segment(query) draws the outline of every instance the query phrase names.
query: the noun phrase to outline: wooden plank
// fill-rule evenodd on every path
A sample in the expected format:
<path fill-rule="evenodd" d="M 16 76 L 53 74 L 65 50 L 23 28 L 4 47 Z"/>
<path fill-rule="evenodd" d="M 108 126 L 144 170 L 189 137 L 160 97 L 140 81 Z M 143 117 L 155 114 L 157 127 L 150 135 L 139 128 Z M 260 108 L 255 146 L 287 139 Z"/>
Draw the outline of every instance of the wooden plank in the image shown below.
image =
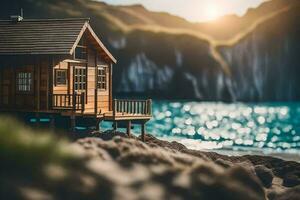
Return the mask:
<path fill-rule="evenodd" d="M 3 90 L 3 68 L 0 68 L 0 107 L 4 106 L 3 105 L 3 95 L 4 97 Z"/>
<path fill-rule="evenodd" d="M 39 62 L 36 62 L 36 66 L 37 70 L 36 69 L 37 76 L 36 87 L 37 93 L 36 91 L 37 99 L 37 103 L 36 101 L 37 106 L 38 107 L 36 107 L 39 112 L 40 108 L 40 73 L 41 75 L 40 70 L 41 72 L 40 67 L 41 69 L 40 64 Z"/>
<path fill-rule="evenodd" d="M 109 94 L 109 99 L 110 103 L 109 106 L 109 110 L 112 110 L 112 91 L 113 93 L 112 88 L 113 90 L 112 75 L 113 70 L 112 67 L 112 62 L 109 66 L 109 77 L 108 75 L 109 79 L 108 81 L 109 83 L 109 90 L 108 88 Z"/>

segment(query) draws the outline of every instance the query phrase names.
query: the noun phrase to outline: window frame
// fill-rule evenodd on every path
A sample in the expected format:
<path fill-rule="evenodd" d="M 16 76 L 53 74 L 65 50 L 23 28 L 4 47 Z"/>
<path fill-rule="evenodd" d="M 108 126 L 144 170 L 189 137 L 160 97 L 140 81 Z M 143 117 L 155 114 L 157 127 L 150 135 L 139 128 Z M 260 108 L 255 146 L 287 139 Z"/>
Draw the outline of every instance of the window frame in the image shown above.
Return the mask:
<path fill-rule="evenodd" d="M 73 75 L 74 79 L 74 91 L 80 91 L 78 92 L 86 91 L 87 87 L 87 72 L 86 67 L 83 67 L 78 66 L 74 67 Z"/>
<path fill-rule="evenodd" d="M 85 37 L 83 36 L 80 40 L 76 47 L 75 48 L 73 55 L 73 59 L 76 60 L 83 61 L 87 61 L 88 57 L 88 52 L 87 41 Z M 82 52 L 85 52 L 85 56 L 82 58 L 78 58 L 76 57 L 76 53 L 78 49 L 82 49 L 81 50 L 81 54 L 83 54 Z"/>
<path fill-rule="evenodd" d="M 106 91 L 107 89 L 108 82 L 107 79 L 107 71 L 108 67 L 106 66 L 97 66 L 97 82 L 96 86 L 98 90 L 102 91 Z M 104 71 L 104 75 L 103 73 L 100 73 L 100 71 Z M 105 86 L 103 87 L 98 87 L 100 86 Z"/>
<path fill-rule="evenodd" d="M 56 69 L 54 70 L 55 78 L 55 86 L 67 86 L 68 84 L 68 70 L 66 69 Z M 58 73 L 59 72 L 64 72 L 65 74 L 65 81 L 64 83 L 58 82 L 58 76 L 59 78 Z"/>
<path fill-rule="evenodd" d="M 18 72 L 17 70 L 15 79 L 16 83 L 16 93 L 19 94 L 33 94 L 34 90 L 34 73 L 31 71 L 25 70 L 21 70 L 19 71 Z M 25 90 L 20 90 L 20 86 L 21 86 L 25 87 Z M 25 75 L 22 77 L 19 77 L 20 73 L 21 74 Z M 29 75 L 31 76 L 29 77 L 25 76 L 26 74 Z M 26 87 L 30 87 L 29 88 L 29 90 L 26 90 Z"/>
<path fill-rule="evenodd" d="M 85 61 L 87 61 L 88 53 L 88 48 L 85 46 L 77 45 L 74 52 L 74 60 Z M 85 53 L 85 54 L 84 58 L 80 58 L 76 57 L 76 53 L 78 49 L 82 49 L 80 50 L 82 51 L 81 54 L 84 54 L 82 52 L 86 52 Z"/>

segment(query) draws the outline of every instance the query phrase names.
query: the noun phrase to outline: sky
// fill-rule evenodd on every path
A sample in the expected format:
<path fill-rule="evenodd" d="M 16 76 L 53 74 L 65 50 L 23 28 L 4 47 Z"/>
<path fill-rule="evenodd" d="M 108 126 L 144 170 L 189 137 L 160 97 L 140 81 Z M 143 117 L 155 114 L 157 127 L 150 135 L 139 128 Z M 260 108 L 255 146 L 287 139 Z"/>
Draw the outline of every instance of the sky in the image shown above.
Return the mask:
<path fill-rule="evenodd" d="M 123 5 L 140 4 L 144 5 L 148 9 L 154 11 L 161 11 L 168 12 L 172 14 L 180 16 L 188 20 L 193 22 L 197 22 L 208 21 L 216 19 L 221 16 L 228 14 L 233 14 L 242 15 L 246 12 L 249 7 L 256 7 L 260 4 L 266 0 L 100 0 L 110 4 L 119 5 Z"/>

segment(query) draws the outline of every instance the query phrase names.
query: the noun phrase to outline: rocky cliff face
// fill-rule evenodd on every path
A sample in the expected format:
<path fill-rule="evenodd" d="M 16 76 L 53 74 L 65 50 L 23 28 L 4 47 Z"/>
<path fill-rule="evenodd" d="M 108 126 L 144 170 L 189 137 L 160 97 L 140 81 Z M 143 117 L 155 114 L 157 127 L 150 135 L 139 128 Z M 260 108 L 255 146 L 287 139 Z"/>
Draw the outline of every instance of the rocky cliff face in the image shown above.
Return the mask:
<path fill-rule="evenodd" d="M 230 45 L 221 45 L 218 49 L 222 59 L 227 63 L 231 75 L 224 73 L 221 64 L 211 51 L 211 42 L 188 35 L 177 35 L 158 33 L 152 33 L 141 31 L 127 35 L 126 44 L 121 38 L 119 42 L 124 44 L 119 57 L 122 58 L 120 67 L 116 68 L 115 83 L 117 94 L 136 93 L 154 97 L 188 99 L 235 101 L 288 101 L 300 99 L 300 91 L 297 86 L 299 83 L 298 79 L 299 69 L 297 59 L 297 52 L 299 52 L 300 34 L 298 18 L 299 18 L 299 2 L 288 0 L 286 5 L 281 2 L 281 6 L 277 14 L 271 15 L 265 19 L 260 19 L 259 25 L 241 31 L 240 37 Z M 274 1 L 275 7 L 281 1 Z"/>
<path fill-rule="evenodd" d="M 257 26 L 258 27 L 239 41 L 232 45 L 220 48 L 220 51 L 230 67 L 232 74 L 231 80 L 234 99 L 248 101 L 286 101 L 300 99 L 300 90 L 298 86 L 300 82 L 299 78 L 300 70 L 299 58 L 300 42 L 300 24 L 298 20 L 300 16 L 299 12 L 300 6 L 295 6 L 268 20 Z"/>
<path fill-rule="evenodd" d="M 162 33 L 152 33 L 140 31 L 136 31 L 128 35 L 125 40 L 126 44 L 123 48 L 117 50 L 118 57 L 123 58 L 119 60 L 119 67 L 115 67 L 114 72 L 114 85 L 116 90 L 119 94 L 130 93 L 141 93 L 147 96 L 166 98 L 195 98 L 208 100 L 221 99 L 223 90 L 226 89 L 223 82 L 224 75 L 219 64 L 214 58 L 210 51 L 210 46 L 209 42 L 187 35 L 173 35 Z"/>

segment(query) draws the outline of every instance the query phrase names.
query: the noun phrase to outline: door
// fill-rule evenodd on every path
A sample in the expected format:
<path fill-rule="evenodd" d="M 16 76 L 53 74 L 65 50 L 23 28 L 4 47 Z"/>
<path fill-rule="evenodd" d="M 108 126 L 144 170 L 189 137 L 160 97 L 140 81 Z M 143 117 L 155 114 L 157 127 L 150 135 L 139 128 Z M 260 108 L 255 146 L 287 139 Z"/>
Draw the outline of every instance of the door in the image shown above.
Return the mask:
<path fill-rule="evenodd" d="M 82 93 L 86 93 L 86 89 L 87 75 L 86 67 L 80 66 L 74 66 L 73 79 L 74 82 L 73 85 L 74 88 L 73 89 L 74 93 L 80 94 Z"/>
<path fill-rule="evenodd" d="M 72 98 L 73 106 L 75 104 L 76 110 L 80 110 L 82 112 L 86 111 L 85 110 L 85 105 L 87 102 L 87 66 L 75 65 L 73 67 L 73 81 L 72 94 L 74 95 Z"/>
<path fill-rule="evenodd" d="M 35 105 L 34 86 L 34 73 L 33 66 L 29 65 L 31 66 L 24 66 L 16 68 L 16 70 L 13 76 L 15 89 L 15 104 L 16 108 L 25 109 L 33 109 Z"/>

